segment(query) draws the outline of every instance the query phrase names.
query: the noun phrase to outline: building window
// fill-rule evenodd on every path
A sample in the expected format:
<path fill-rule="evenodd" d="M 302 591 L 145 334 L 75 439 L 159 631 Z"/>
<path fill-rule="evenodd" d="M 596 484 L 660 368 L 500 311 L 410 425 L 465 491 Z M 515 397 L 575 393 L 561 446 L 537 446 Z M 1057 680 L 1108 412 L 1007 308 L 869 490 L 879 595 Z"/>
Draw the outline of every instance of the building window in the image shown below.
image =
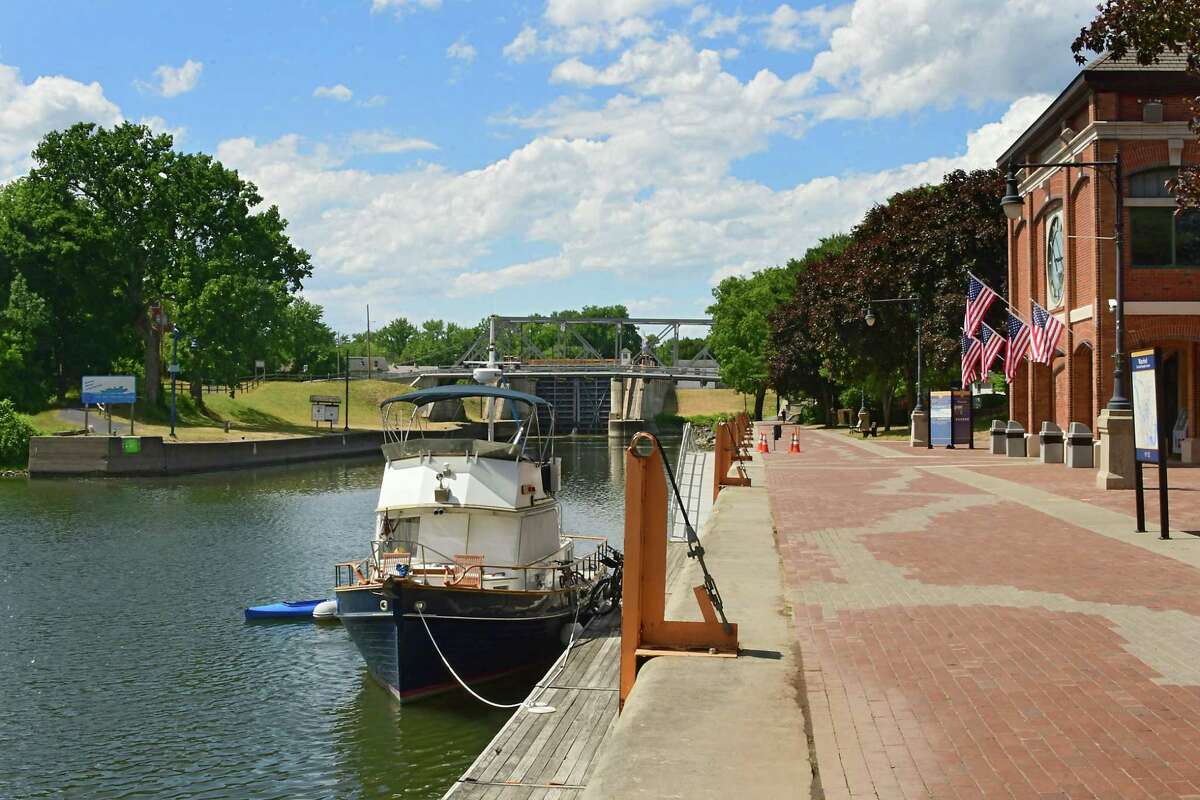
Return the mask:
<path fill-rule="evenodd" d="M 1132 175 L 1129 180 L 1130 193 L 1129 212 L 1132 263 L 1134 267 L 1200 267 L 1200 211 L 1190 210 L 1177 214 L 1173 196 L 1165 184 L 1177 174 L 1176 168 L 1150 170 Z"/>
<path fill-rule="evenodd" d="M 1050 218 L 1047 228 L 1046 249 L 1046 267 L 1047 305 L 1049 309 L 1054 309 L 1062 305 L 1064 292 L 1064 269 L 1063 226 L 1062 215 L 1060 211 Z"/>

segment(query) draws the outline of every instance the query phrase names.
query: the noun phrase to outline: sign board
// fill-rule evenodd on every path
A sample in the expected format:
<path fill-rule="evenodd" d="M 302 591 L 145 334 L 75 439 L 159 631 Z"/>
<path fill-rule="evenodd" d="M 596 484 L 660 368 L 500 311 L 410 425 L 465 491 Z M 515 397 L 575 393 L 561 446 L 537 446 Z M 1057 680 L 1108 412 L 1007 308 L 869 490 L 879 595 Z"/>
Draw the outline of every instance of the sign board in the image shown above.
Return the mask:
<path fill-rule="evenodd" d="M 931 447 L 936 445 L 951 447 L 959 445 L 973 446 L 972 425 L 972 398 L 969 390 L 931 391 L 929 403 L 930 435 L 929 443 Z"/>
<path fill-rule="evenodd" d="M 1134 438 L 1136 461 L 1143 463 L 1159 463 L 1161 453 L 1158 387 L 1157 385 L 1158 361 L 1157 353 L 1153 350 L 1144 350 L 1130 353 L 1131 369 L 1132 398 L 1134 414 Z"/>
<path fill-rule="evenodd" d="M 341 399 L 335 396 L 310 395 L 311 417 L 315 423 L 327 422 L 331 424 L 338 422 L 339 418 Z"/>
<path fill-rule="evenodd" d="M 1160 513 L 1160 538 L 1169 539 L 1168 479 L 1167 475 L 1168 433 L 1165 423 L 1163 404 L 1164 395 L 1160 372 L 1161 354 L 1157 348 L 1130 353 L 1135 455 L 1135 514 L 1138 532 L 1145 532 L 1145 512 L 1143 464 L 1157 464 Z"/>
<path fill-rule="evenodd" d="M 255 369 L 265 369 L 266 363 L 265 365 L 265 360 L 260 359 L 255 361 Z"/>
<path fill-rule="evenodd" d="M 348 359 L 349 369 L 351 373 L 360 372 L 367 372 L 369 367 L 371 371 L 386 372 L 390 369 L 387 358 L 382 356 L 373 356 L 369 359 L 364 356 L 350 356 Z"/>
<path fill-rule="evenodd" d="M 81 401 L 85 404 L 134 404 L 136 399 L 136 378 L 132 376 L 82 376 Z"/>
<path fill-rule="evenodd" d="M 140 437 L 129 436 L 127 437 L 122 437 L 122 452 L 126 454 L 138 454 L 141 450 L 140 443 L 141 445 Z"/>

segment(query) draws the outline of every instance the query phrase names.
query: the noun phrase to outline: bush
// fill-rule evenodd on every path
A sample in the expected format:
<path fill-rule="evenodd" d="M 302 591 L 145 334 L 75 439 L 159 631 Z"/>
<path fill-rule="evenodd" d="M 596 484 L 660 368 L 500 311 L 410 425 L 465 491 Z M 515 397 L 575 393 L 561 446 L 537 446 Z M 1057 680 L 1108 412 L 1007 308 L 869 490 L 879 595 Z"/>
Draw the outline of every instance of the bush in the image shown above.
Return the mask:
<path fill-rule="evenodd" d="M 22 416 L 18 415 L 12 401 L 8 399 L 0 399 L 0 466 L 26 468 L 28 460 L 29 441 L 37 432 Z"/>

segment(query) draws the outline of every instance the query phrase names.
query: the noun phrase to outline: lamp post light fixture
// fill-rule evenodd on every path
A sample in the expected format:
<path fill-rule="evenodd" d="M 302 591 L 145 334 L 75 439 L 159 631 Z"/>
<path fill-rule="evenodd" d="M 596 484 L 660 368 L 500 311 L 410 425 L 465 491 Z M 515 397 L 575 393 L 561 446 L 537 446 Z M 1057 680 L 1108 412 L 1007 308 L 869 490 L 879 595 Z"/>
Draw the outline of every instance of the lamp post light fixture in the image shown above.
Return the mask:
<path fill-rule="evenodd" d="M 871 305 L 875 303 L 913 303 L 916 313 L 916 351 L 917 355 L 916 390 L 916 402 L 913 409 L 914 413 L 923 412 L 923 376 L 922 339 L 921 334 L 922 322 L 920 302 L 917 296 L 868 300 L 866 309 L 864 313 L 864 321 L 868 327 L 874 327 L 877 319 L 873 312 Z"/>
<path fill-rule="evenodd" d="M 1020 163 L 1010 160 L 1007 171 L 1005 194 L 1001 200 L 1001 205 L 1008 219 L 1015 222 L 1023 217 L 1024 200 L 1020 193 L 1017 170 L 1052 167 L 1057 168 L 1089 168 L 1107 177 L 1115 190 L 1115 213 L 1113 239 L 1115 250 L 1115 269 L 1116 295 L 1113 309 L 1115 342 L 1112 395 L 1107 404 L 1108 410 L 1121 411 L 1131 410 L 1132 406 L 1125 389 L 1124 282 L 1123 233 L 1124 225 L 1124 194 L 1121 156 L 1118 149 L 1112 160 Z"/>

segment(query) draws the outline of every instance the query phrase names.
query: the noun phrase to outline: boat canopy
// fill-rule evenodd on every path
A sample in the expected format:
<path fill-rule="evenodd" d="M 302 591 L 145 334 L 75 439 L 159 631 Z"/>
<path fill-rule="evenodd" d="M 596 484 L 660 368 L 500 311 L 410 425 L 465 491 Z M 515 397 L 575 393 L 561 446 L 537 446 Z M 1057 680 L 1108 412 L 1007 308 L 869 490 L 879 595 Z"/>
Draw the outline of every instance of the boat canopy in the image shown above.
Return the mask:
<path fill-rule="evenodd" d="M 380 403 L 381 409 L 392 403 L 406 403 L 418 406 L 441 401 L 478 397 L 495 398 L 522 402 L 532 406 L 551 406 L 548 401 L 538 396 L 502 387 L 496 387 L 485 385 L 477 385 L 455 384 L 422 389 L 389 398 Z"/>

